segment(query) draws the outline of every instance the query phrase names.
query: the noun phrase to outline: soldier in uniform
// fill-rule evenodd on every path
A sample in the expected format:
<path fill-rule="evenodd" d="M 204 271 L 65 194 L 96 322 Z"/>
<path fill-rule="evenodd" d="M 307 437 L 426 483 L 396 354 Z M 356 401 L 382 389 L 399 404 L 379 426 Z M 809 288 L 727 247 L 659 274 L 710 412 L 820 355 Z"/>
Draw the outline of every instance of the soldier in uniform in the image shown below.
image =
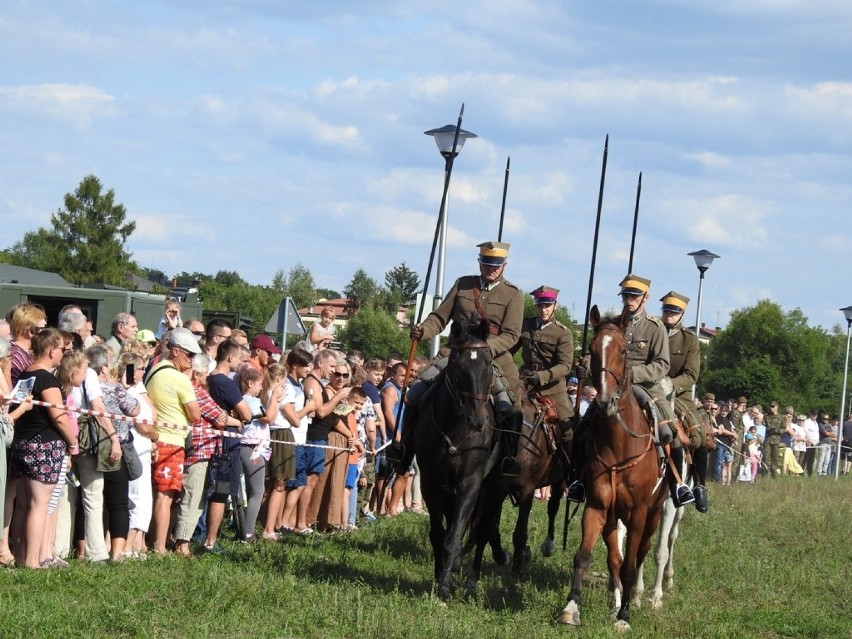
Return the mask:
<path fill-rule="evenodd" d="M 642 396 L 644 391 L 656 406 L 662 418 L 659 432 L 662 445 L 671 442 L 670 453 L 672 461 L 677 468 L 681 468 L 684 460 L 684 452 L 676 436 L 671 422 L 674 416 L 672 408 L 673 388 L 668 375 L 670 367 L 670 354 L 666 327 L 659 318 L 648 314 L 645 310 L 650 288 L 650 280 L 629 273 L 621 282 L 620 294 L 629 320 L 625 332 L 627 344 L 627 362 L 630 369 L 635 392 L 641 404 L 649 404 Z M 692 492 L 686 484 L 680 483 L 669 472 L 669 483 L 675 505 L 679 507 L 695 501 Z M 585 500 L 585 490 L 579 479 L 571 484 L 568 493 L 568 500 L 581 502 Z M 575 471 L 580 478 L 584 461 L 584 447 L 578 440 L 572 451 L 575 463 Z M 582 442 L 582 433 L 577 433 Z"/>
<path fill-rule="evenodd" d="M 530 387 L 537 390 L 542 396 L 550 398 L 556 406 L 563 441 L 570 441 L 572 434 L 569 421 L 574 414 L 574 410 L 568 396 L 566 379 L 571 370 L 574 353 L 573 335 L 570 329 L 554 318 L 559 290 L 544 285 L 531 292 L 537 316 L 523 320 L 520 342 L 511 349 L 513 353 L 522 349 L 521 379 Z"/>
<path fill-rule="evenodd" d="M 490 327 L 490 334 L 487 340 L 495 365 L 511 395 L 496 389 L 495 406 L 499 415 L 511 430 L 519 433 L 522 421 L 520 375 L 510 351 L 520 340 L 523 318 L 524 300 L 522 291 L 503 277 L 510 245 L 502 242 L 486 242 L 479 245 L 479 275 L 463 276 L 456 281 L 441 304 L 422 323 L 411 328 L 410 337 L 414 340 L 425 340 L 439 334 L 450 322 L 468 322 L 486 319 Z M 450 344 L 440 350 L 434 364 L 420 375 L 419 389 L 412 385 L 409 391 L 409 402 L 415 405 L 426 388 L 422 383 L 431 381 L 445 365 Z M 502 467 L 505 474 L 516 474 L 519 470 L 513 451 L 508 451 Z M 410 455 L 410 444 L 406 452 Z"/>
<path fill-rule="evenodd" d="M 685 327 L 682 322 L 689 298 L 674 291 L 670 291 L 660 299 L 662 303 L 662 321 L 668 331 L 670 358 L 669 377 L 673 386 L 675 395 L 675 413 L 681 420 L 689 436 L 692 453 L 694 482 L 693 493 L 697 510 L 702 513 L 707 512 L 708 506 L 706 486 L 708 455 L 704 440 L 704 432 L 694 408 L 693 389 L 700 373 L 700 358 L 699 341 L 695 332 Z"/>
<path fill-rule="evenodd" d="M 778 411 L 779 406 L 777 401 L 772 401 L 769 410 L 769 414 L 765 416 L 764 423 L 766 427 L 766 433 L 763 447 L 765 459 L 773 478 L 782 471 L 783 465 L 781 442 L 781 435 L 786 429 L 784 418 Z"/>

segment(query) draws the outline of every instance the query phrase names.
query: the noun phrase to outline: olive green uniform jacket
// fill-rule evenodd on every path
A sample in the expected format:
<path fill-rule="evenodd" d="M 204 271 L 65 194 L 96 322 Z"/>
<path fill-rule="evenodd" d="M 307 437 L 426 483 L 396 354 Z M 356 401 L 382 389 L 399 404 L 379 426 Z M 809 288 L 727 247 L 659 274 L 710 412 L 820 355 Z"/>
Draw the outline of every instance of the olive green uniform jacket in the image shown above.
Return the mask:
<path fill-rule="evenodd" d="M 518 342 L 520 338 L 524 307 L 523 293 L 513 284 L 502 278 L 484 288 L 481 278 L 477 275 L 460 277 L 454 284 L 439 307 L 422 322 L 423 334 L 422 339 L 428 339 L 440 333 L 450 321 L 459 322 L 479 321 L 481 317 L 476 307 L 475 296 L 478 290 L 480 304 L 486 315 L 491 327 L 491 332 L 487 339 L 493 359 L 508 381 L 509 387 L 519 402 L 521 388 L 518 370 L 510 351 Z"/>
<path fill-rule="evenodd" d="M 696 334 L 680 322 L 668 331 L 670 358 L 670 367 L 669 376 L 673 385 L 675 394 L 675 413 L 684 420 L 684 427 L 690 439 L 690 444 L 693 449 L 703 444 L 703 431 L 699 432 L 695 427 L 700 424 L 692 397 L 692 389 L 698 378 L 700 370 L 700 356 L 699 341 Z"/>
<path fill-rule="evenodd" d="M 565 422 L 573 416 L 574 410 L 567 393 L 566 378 L 570 372 L 573 361 L 574 349 L 573 335 L 570 329 L 556 320 L 552 320 L 542 327 L 537 316 L 523 320 L 520 341 L 512 349 L 513 353 L 522 348 L 523 372 L 534 372 L 538 380 L 536 388 L 541 394 L 553 400 L 557 408 L 559 421 Z"/>
<path fill-rule="evenodd" d="M 629 322 L 625 330 L 625 335 L 627 343 L 627 359 L 633 378 L 633 383 L 643 386 L 659 403 L 665 400 L 665 394 L 660 383 L 668 374 L 670 369 L 670 355 L 667 331 L 661 319 L 648 314 L 643 310 L 635 314 Z"/>

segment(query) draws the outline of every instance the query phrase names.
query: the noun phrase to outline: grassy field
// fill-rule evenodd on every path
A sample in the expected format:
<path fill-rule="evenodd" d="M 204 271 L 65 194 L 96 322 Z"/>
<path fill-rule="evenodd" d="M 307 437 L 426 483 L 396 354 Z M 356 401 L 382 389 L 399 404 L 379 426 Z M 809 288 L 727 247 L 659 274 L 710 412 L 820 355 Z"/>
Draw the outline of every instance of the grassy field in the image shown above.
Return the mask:
<path fill-rule="evenodd" d="M 91 566 L 76 562 L 63 571 L 0 570 L 0 637 L 203 637 L 207 639 L 251 637 L 363 638 L 399 638 L 612 637 L 611 598 L 606 586 L 603 544 L 597 547 L 592 575 L 586 581 L 582 628 L 555 626 L 553 617 L 564 604 L 579 534 L 576 519 L 569 534 L 569 551 L 544 560 L 537 551 L 546 524 L 544 503 L 535 506 L 531 528 L 535 558 L 524 576 L 516 580 L 488 561 L 476 597 L 464 598 L 460 591 L 446 609 L 432 597 L 432 562 L 426 534 L 428 518 L 410 513 L 351 534 L 286 539 L 284 543 L 262 543 L 252 547 L 226 543 L 228 556 L 209 556 L 188 560 L 170 557 L 112 566 Z M 644 606 L 632 614 L 633 637 L 748 639 L 801 638 L 852 638 L 852 480 L 779 478 L 751 485 L 711 486 L 711 512 L 704 516 L 691 509 L 682 522 L 674 589 L 660 612 Z M 508 543 L 515 510 L 506 508 L 503 539 Z"/>

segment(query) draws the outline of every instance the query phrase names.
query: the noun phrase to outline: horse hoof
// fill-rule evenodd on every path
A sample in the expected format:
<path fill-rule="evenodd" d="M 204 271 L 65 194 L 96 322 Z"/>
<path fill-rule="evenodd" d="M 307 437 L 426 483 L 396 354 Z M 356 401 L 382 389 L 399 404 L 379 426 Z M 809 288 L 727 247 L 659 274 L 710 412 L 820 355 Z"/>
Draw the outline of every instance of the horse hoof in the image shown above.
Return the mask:
<path fill-rule="evenodd" d="M 504 550 L 493 554 L 493 559 L 495 563 L 499 566 L 505 566 L 509 565 L 512 561 L 512 555 L 508 552 Z"/>
<path fill-rule="evenodd" d="M 575 601 L 570 601 L 559 614 L 556 619 L 556 622 L 560 624 L 569 625 L 577 627 L 580 626 L 580 616 L 579 609 Z"/>
<path fill-rule="evenodd" d="M 532 554 L 531 550 L 529 546 L 525 546 L 518 554 L 516 561 L 516 563 L 521 564 L 526 564 L 530 562 L 532 558 Z"/>
<path fill-rule="evenodd" d="M 554 555 L 556 550 L 556 545 L 552 539 L 546 539 L 541 545 L 540 549 L 541 553 L 544 557 L 550 557 Z"/>
<path fill-rule="evenodd" d="M 663 601 L 662 598 L 651 598 L 650 602 L 651 604 L 651 608 L 654 610 L 658 610 L 662 609 L 663 605 Z"/>
<path fill-rule="evenodd" d="M 627 621 L 623 620 L 618 620 L 614 625 L 614 627 L 617 632 L 627 632 L 631 630 L 631 626 Z"/>

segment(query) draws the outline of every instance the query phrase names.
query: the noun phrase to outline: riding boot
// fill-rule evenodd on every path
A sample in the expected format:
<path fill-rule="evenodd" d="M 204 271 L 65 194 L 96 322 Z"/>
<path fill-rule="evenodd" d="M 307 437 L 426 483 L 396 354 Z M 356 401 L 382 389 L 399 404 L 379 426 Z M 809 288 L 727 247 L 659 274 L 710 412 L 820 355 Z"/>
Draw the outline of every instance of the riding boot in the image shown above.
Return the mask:
<path fill-rule="evenodd" d="M 571 450 L 571 464 L 570 481 L 567 492 L 567 500 L 578 503 L 585 503 L 585 488 L 582 482 L 582 475 L 585 463 L 585 442 L 582 434 L 586 428 L 585 415 L 578 425 L 574 437 L 574 441 Z"/>
<path fill-rule="evenodd" d="M 398 474 L 404 474 L 411 468 L 415 454 L 414 439 L 414 434 L 416 426 L 417 408 L 406 406 L 405 424 L 400 442 L 394 441 L 386 449 L 386 457 L 393 467 L 394 471 Z"/>
<path fill-rule="evenodd" d="M 673 473 L 670 472 L 668 480 L 674 504 L 678 508 L 688 504 L 694 502 L 695 498 L 689 486 L 683 483 L 678 483 Z M 684 454 L 684 449 L 680 446 L 676 447 L 672 446 L 670 450 L 670 456 L 674 467 L 678 469 L 683 468 Z"/>
<path fill-rule="evenodd" d="M 520 465 L 516 458 L 518 441 L 523 427 L 523 414 L 520 412 L 513 412 L 504 422 L 504 426 L 505 430 L 503 438 L 505 445 L 505 455 L 501 463 L 501 475 L 508 478 L 520 476 L 522 470 Z"/>
<path fill-rule="evenodd" d="M 693 488 L 693 493 L 695 500 L 695 506 L 698 511 L 702 513 L 706 513 L 709 507 L 706 487 L 702 485 L 698 485 Z"/>

